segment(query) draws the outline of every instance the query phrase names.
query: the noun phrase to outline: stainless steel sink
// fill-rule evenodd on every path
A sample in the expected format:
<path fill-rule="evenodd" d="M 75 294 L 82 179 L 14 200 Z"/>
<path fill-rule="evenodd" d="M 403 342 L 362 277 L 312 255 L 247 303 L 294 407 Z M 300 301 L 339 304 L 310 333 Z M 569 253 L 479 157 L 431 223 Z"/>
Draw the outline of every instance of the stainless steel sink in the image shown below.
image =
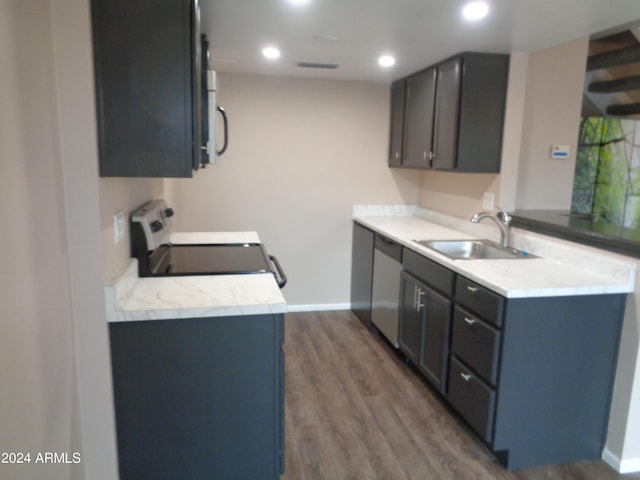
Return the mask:
<path fill-rule="evenodd" d="M 414 240 L 419 244 L 443 254 L 452 259 L 476 260 L 481 259 L 520 259 L 535 258 L 535 256 L 524 251 L 508 247 L 503 247 L 498 243 L 482 239 L 480 240 Z"/>

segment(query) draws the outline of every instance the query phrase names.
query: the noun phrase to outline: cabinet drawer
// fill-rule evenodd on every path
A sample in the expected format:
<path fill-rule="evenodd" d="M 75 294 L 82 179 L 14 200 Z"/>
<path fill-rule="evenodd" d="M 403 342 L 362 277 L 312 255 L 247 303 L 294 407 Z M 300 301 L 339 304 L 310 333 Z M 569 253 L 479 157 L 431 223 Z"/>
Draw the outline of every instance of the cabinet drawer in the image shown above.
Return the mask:
<path fill-rule="evenodd" d="M 402 245 L 380 234 L 376 233 L 375 236 L 375 248 L 383 252 L 390 257 L 399 262 L 401 261 L 402 255 Z"/>
<path fill-rule="evenodd" d="M 502 326 L 502 316 L 505 299 L 499 295 L 476 283 L 464 277 L 459 275 L 456 280 L 455 295 L 456 300 L 471 311 L 481 316 L 485 320 L 498 326 Z"/>
<path fill-rule="evenodd" d="M 493 434 L 493 423 L 495 404 L 495 392 L 460 362 L 456 357 L 451 356 L 448 396 L 448 400 L 468 423 L 486 442 L 491 443 Z"/>
<path fill-rule="evenodd" d="M 482 321 L 476 316 L 456 306 L 455 308 L 453 326 L 452 349 L 453 353 L 464 360 L 466 364 L 470 367 L 486 381 L 494 385 L 496 384 L 498 367 L 500 332 Z"/>
<path fill-rule="evenodd" d="M 452 295 L 455 276 L 454 272 L 431 260 L 408 249 L 405 249 L 403 257 L 403 268 L 432 287 L 447 295 Z"/>

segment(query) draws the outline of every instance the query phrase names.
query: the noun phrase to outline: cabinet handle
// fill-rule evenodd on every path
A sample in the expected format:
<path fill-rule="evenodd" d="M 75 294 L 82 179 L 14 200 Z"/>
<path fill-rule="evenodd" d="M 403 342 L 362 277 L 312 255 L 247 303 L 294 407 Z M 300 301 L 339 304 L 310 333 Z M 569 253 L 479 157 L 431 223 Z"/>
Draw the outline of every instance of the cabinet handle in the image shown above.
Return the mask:
<path fill-rule="evenodd" d="M 463 373 L 460 373 L 461 377 L 467 382 L 468 382 L 472 379 L 472 375 Z"/>
<path fill-rule="evenodd" d="M 477 287 L 467 286 L 467 288 L 471 293 L 475 293 L 479 290 L 478 289 Z"/>
<path fill-rule="evenodd" d="M 472 318 L 464 317 L 465 322 L 469 324 L 470 325 L 474 325 L 477 321 L 477 320 Z"/>
<path fill-rule="evenodd" d="M 425 291 L 424 293 L 420 288 L 418 288 L 417 305 L 417 310 L 419 313 L 421 309 L 424 308 L 424 303 L 421 303 L 421 296 L 424 295 Z"/>

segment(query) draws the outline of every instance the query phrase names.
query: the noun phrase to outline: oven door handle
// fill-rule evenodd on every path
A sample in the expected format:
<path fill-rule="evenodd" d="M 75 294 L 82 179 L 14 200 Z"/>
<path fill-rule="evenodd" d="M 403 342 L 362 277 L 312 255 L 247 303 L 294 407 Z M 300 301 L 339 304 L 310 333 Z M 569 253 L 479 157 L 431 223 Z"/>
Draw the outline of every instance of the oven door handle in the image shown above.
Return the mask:
<path fill-rule="evenodd" d="M 269 255 L 269 258 L 274 265 L 276 269 L 279 279 L 280 280 L 277 280 L 279 288 L 281 289 L 285 286 L 287 282 L 287 278 L 278 261 L 276 257 L 272 255 Z"/>

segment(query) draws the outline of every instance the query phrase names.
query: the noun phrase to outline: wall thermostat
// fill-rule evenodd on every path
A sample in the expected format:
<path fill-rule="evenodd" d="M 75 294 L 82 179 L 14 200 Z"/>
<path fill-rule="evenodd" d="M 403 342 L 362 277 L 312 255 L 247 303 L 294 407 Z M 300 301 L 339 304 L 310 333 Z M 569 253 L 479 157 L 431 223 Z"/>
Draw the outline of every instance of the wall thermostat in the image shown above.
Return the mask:
<path fill-rule="evenodd" d="M 570 151 L 570 146 L 568 145 L 552 145 L 551 150 L 551 158 L 554 159 L 564 159 L 569 157 Z"/>

